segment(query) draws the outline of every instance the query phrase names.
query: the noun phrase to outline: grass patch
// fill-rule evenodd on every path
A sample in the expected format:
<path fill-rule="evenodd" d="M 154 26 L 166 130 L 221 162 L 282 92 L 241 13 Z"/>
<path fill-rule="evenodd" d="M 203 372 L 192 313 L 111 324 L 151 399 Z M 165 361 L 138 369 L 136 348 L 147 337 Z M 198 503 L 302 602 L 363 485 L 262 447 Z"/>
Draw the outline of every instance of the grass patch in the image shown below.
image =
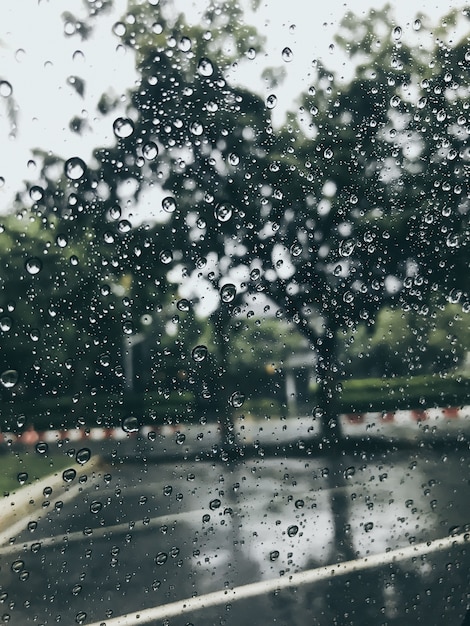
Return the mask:
<path fill-rule="evenodd" d="M 23 486 L 32 484 L 37 480 L 46 476 L 62 470 L 73 465 L 75 461 L 63 453 L 50 453 L 46 455 L 39 454 L 34 450 L 16 451 L 10 450 L 0 456 L 0 495 L 6 496 L 11 492 L 16 491 Z"/>

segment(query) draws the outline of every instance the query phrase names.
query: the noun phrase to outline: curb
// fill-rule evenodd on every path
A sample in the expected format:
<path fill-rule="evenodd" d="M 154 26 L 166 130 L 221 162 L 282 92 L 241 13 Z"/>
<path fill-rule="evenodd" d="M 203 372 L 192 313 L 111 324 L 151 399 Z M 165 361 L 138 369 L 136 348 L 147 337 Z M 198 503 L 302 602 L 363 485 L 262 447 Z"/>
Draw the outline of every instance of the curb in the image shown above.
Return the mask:
<path fill-rule="evenodd" d="M 45 477 L 29 485 L 19 489 L 11 495 L 0 499 L 0 545 L 2 545 L 26 526 L 29 521 L 38 516 L 38 510 L 45 510 L 42 503 L 48 500 L 52 503 L 62 498 L 70 489 L 70 483 L 64 483 L 63 472 L 68 469 L 73 469 L 76 473 L 75 482 L 82 475 L 95 471 L 105 466 L 101 457 L 97 456 L 91 459 L 84 465 L 75 463 L 60 471 Z"/>

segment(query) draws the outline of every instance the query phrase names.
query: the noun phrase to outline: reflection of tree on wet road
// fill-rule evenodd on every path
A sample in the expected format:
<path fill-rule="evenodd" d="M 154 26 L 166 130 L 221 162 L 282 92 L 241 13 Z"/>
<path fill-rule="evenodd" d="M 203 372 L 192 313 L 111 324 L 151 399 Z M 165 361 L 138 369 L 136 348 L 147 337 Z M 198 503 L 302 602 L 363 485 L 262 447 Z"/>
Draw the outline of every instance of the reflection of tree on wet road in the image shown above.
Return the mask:
<path fill-rule="evenodd" d="M 39 509 L 37 523 L 19 535 L 13 545 L 4 546 L 0 574 L 5 610 L 13 623 L 52 623 L 60 617 L 71 624 L 77 616 L 84 624 L 202 594 L 278 577 L 335 562 L 365 557 L 447 536 L 452 527 L 463 527 L 468 517 L 467 499 L 463 497 L 467 484 L 460 470 L 460 459 L 430 453 L 420 458 L 411 453 L 390 453 L 365 459 L 363 455 L 343 456 L 332 463 L 324 458 L 301 459 L 255 459 L 227 466 L 216 463 L 183 463 L 178 465 L 116 466 L 88 478 L 74 501 Z M 467 568 L 464 549 L 457 548 L 299 587 L 232 603 L 230 610 L 223 605 L 194 613 L 193 622 L 213 623 L 223 616 L 227 624 L 240 624 L 256 611 L 256 624 L 272 624 L 274 616 L 291 624 L 325 624 L 400 623 L 422 619 L 424 623 L 458 623 L 464 612 L 463 598 Z M 188 616 L 170 620 L 170 624 L 188 624 Z M 53 544 L 40 540 L 55 537 Z"/>

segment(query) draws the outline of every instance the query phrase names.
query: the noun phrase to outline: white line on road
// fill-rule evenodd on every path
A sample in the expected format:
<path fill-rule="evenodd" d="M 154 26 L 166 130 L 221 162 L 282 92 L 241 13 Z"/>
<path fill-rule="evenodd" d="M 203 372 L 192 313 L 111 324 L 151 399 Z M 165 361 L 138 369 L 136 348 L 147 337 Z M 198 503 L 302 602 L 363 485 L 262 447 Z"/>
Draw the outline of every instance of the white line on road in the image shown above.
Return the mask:
<path fill-rule="evenodd" d="M 465 533 L 418 544 L 380 554 L 365 557 L 355 560 L 304 571 L 288 576 L 227 589 L 163 605 L 89 624 L 89 626 L 126 626 L 146 624 L 154 621 L 189 613 L 198 610 L 265 594 L 288 588 L 301 586 L 367 569 L 381 566 L 462 545 L 470 541 L 469 533 Z"/>
<path fill-rule="evenodd" d="M 41 548 L 45 548 L 59 544 L 69 544 L 75 542 L 85 541 L 87 538 L 92 540 L 114 534 L 131 533 L 139 531 L 143 531 L 163 525 L 193 520 L 195 516 L 201 516 L 208 511 L 204 509 L 195 510 L 172 514 L 165 515 L 152 518 L 146 522 L 142 521 L 138 524 L 124 523 L 116 525 L 93 528 L 89 532 L 81 531 L 44 538 L 33 541 L 15 544 L 3 547 L 0 547 L 0 556 L 17 553 L 29 549 L 33 546 L 40 544 Z M 23 519 L 21 531 L 25 525 Z"/>

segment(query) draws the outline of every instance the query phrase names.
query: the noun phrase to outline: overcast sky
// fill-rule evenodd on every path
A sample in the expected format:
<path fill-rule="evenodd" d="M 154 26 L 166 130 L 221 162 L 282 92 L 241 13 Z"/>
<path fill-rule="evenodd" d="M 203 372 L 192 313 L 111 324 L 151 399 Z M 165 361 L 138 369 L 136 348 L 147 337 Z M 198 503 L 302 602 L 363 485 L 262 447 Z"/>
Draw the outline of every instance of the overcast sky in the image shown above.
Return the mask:
<path fill-rule="evenodd" d="M 112 32 L 113 25 L 124 11 L 126 0 L 115 0 L 115 14 L 98 20 L 93 39 L 82 43 L 79 37 L 65 37 L 62 11 L 80 12 L 82 2 L 58 0 L 3 0 L 1 9 L 0 48 L 0 80 L 6 80 L 11 84 L 17 112 L 17 128 L 14 137 L 8 113 L 8 86 L 0 84 L 0 211 L 6 211 L 11 204 L 11 198 L 24 179 L 34 181 L 36 174 L 30 150 L 37 147 L 65 157 L 79 156 L 88 161 L 93 147 L 113 142 L 112 119 L 100 120 L 96 113 L 96 105 L 103 92 L 111 91 L 118 95 L 123 95 L 136 79 L 133 54 L 120 46 L 118 37 Z M 286 79 L 283 88 L 278 90 L 277 117 L 282 117 L 284 111 L 293 107 L 293 98 L 310 83 L 312 59 L 318 58 L 340 71 L 347 71 L 343 65 L 345 60 L 331 45 L 340 20 L 348 10 L 365 15 L 371 7 L 381 8 L 384 3 L 369 0 L 316 2 L 304 0 L 269 0 L 262 3 L 257 13 L 246 16 L 267 39 L 266 52 L 252 61 L 241 63 L 231 74 L 231 78 L 267 95 L 268 86 L 259 79 L 264 67 L 285 65 Z M 411 31 L 415 15 L 421 11 L 436 19 L 453 7 L 462 7 L 466 3 L 454 1 L 442 3 L 408 0 L 394 4 L 393 10 L 397 23 L 406 31 Z M 76 115 L 89 118 L 91 130 L 82 137 L 69 132 L 69 120 Z M 179 0 L 179 4 L 188 10 L 188 18 L 196 20 L 206 2 Z M 67 82 L 67 76 L 82 76 L 86 82 L 85 98 L 81 98 Z M 282 49 L 287 46 L 293 51 L 292 59 L 287 65 L 282 58 Z"/>

